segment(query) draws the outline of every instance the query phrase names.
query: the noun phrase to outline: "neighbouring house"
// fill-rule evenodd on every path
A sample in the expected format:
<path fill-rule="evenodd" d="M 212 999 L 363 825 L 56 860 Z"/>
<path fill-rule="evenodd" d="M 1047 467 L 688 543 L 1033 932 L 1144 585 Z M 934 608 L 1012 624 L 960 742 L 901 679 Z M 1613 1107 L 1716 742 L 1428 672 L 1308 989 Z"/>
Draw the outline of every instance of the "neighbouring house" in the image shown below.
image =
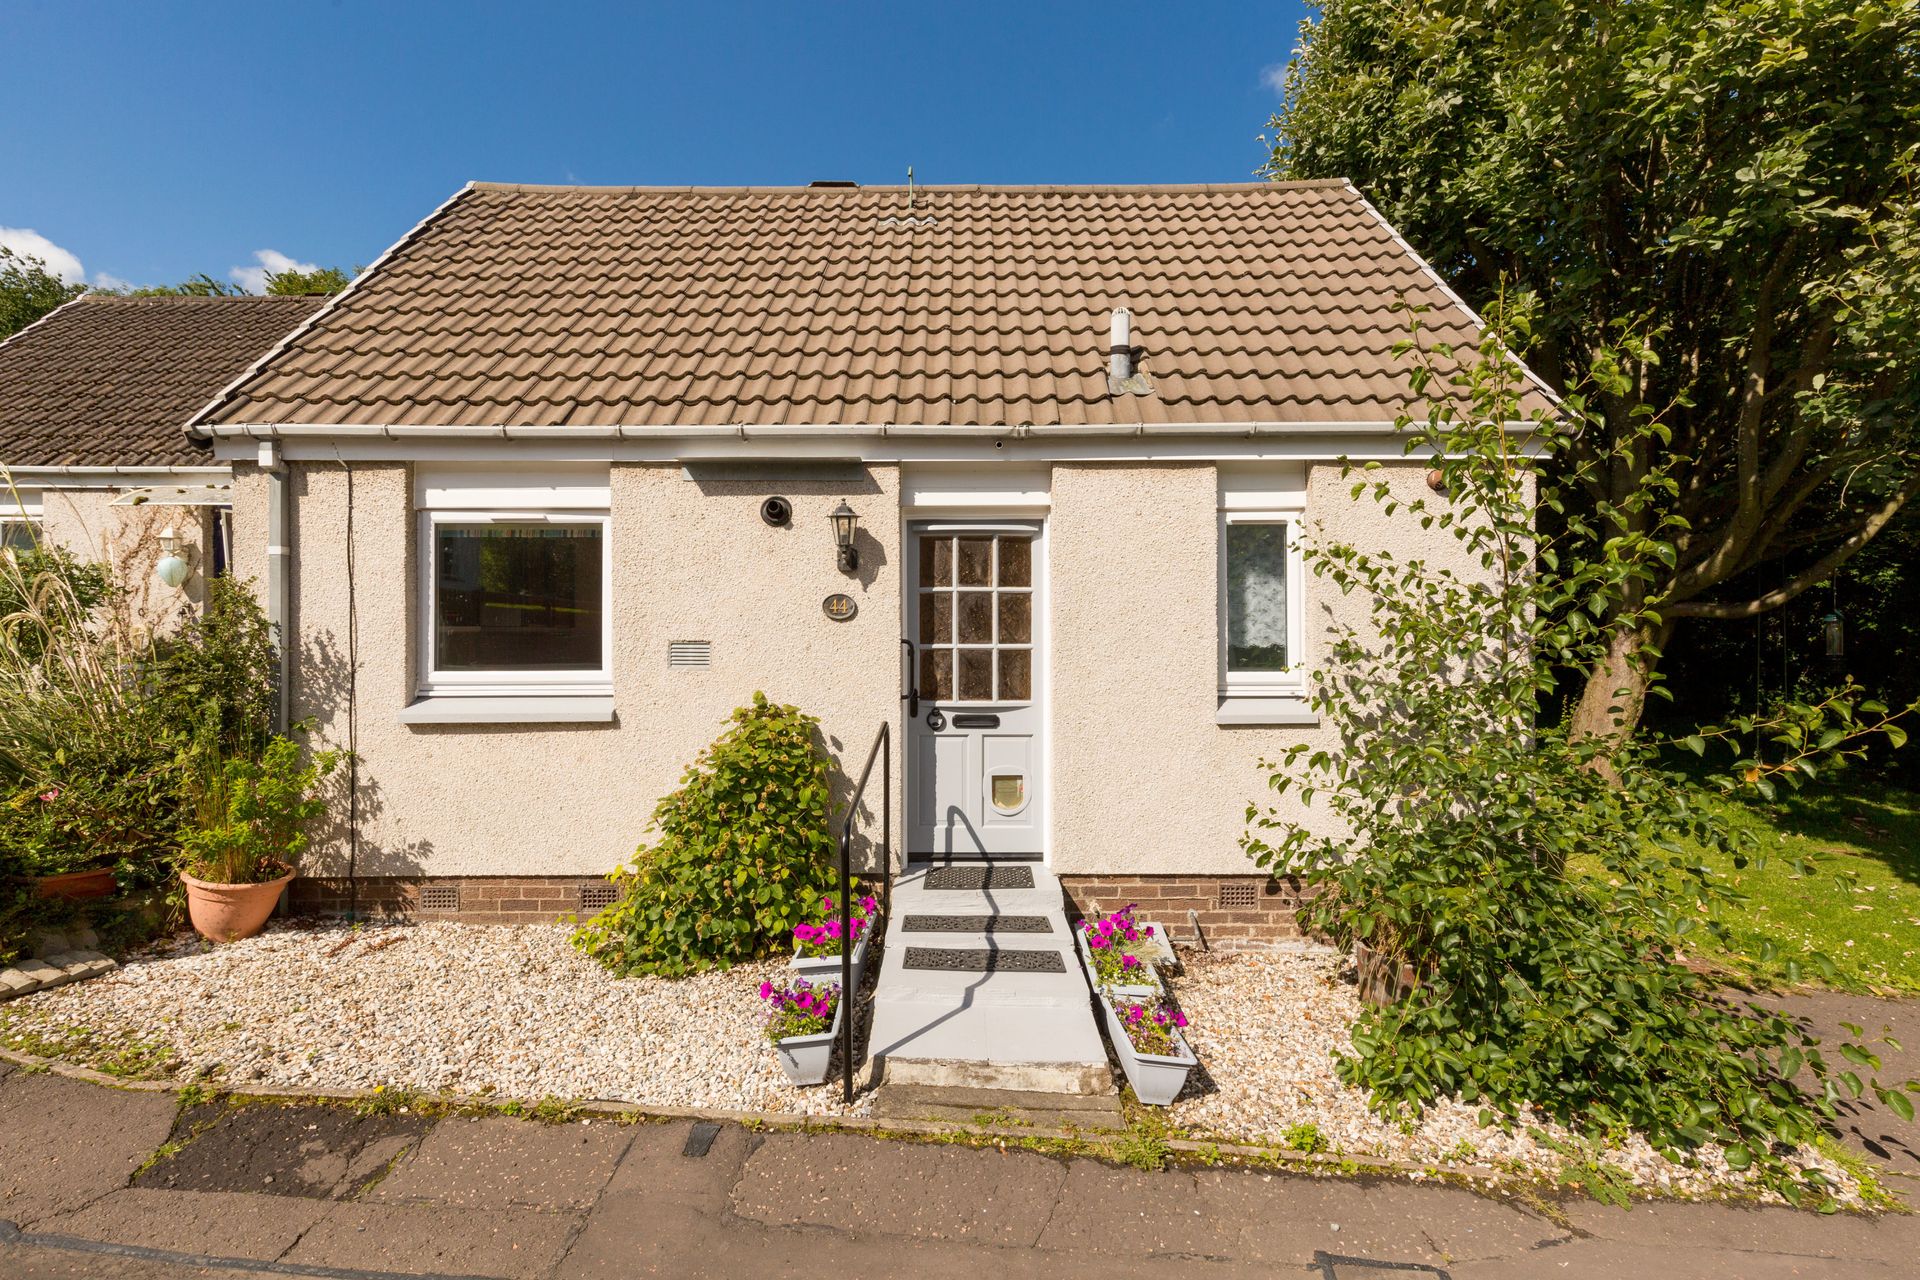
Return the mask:
<path fill-rule="evenodd" d="M 1404 496 L 1428 495 L 1425 460 L 1405 458 L 1393 419 L 1412 404 L 1403 302 L 1422 305 L 1433 338 L 1471 345 L 1479 322 L 1348 183 L 1202 186 L 717 189 L 468 185 L 196 416 L 189 432 L 233 470 L 234 561 L 290 635 L 290 714 L 359 753 L 355 828 L 316 853 L 295 897 L 493 921 L 536 919 L 600 904 L 604 873 L 632 856 L 656 800 L 755 689 L 819 715 L 842 774 L 858 774 L 881 725 L 892 726 L 893 849 L 915 858 L 1042 858 L 1076 900 L 1151 900 L 1153 916 L 1183 923 L 1191 909 L 1217 944 L 1248 945 L 1293 934 L 1293 889 L 1263 875 L 1239 851 L 1248 803 L 1268 795 L 1259 761 L 1297 742 L 1331 743 L 1302 696 L 1331 624 L 1365 618 L 1365 606 L 1302 577 L 1301 540 L 1315 536 L 1457 559 L 1454 544 L 1351 494 L 1338 459 L 1377 461 Z"/>
<path fill-rule="evenodd" d="M 232 468 L 182 432 L 191 415 L 323 303 L 319 297 L 128 298 L 85 293 L 0 343 L 0 532 L 8 549 L 45 543 L 62 547 L 79 557 L 112 564 L 131 591 L 135 617 L 160 626 L 203 600 L 205 578 L 224 569 Z M 191 574 L 176 590 L 153 576 L 169 538 Z"/>

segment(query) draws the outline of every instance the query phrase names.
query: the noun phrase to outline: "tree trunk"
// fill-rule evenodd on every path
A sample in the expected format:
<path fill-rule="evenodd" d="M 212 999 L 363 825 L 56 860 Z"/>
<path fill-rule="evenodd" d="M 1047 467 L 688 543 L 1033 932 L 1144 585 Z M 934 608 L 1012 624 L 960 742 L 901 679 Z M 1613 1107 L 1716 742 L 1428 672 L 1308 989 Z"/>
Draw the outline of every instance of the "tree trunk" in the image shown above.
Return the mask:
<path fill-rule="evenodd" d="M 1602 739 L 1614 746 L 1626 742 L 1637 729 L 1661 649 L 1671 634 L 1670 624 L 1656 627 L 1624 628 L 1615 631 L 1602 658 L 1593 666 L 1573 716 L 1571 730 L 1575 740 Z"/>

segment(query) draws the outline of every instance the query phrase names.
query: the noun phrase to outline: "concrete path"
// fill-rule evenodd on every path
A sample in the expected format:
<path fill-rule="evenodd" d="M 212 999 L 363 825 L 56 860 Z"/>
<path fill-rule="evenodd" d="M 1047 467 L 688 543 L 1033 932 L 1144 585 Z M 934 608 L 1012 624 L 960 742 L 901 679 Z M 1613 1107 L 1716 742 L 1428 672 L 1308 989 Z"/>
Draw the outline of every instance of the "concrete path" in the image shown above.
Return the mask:
<path fill-rule="evenodd" d="M 1496 1277 L 1891 1277 L 1912 1275 L 1920 1249 L 1920 1217 L 1865 1218 L 1660 1203 L 1622 1211 L 1576 1201 L 1534 1209 L 1439 1185 L 1313 1179 L 1233 1170 L 1142 1171 L 1014 1151 L 903 1143 L 842 1134 L 757 1134 L 736 1125 L 575 1123 L 370 1116 L 319 1106 L 192 1107 L 176 1116 L 170 1099 L 11 1070 L 0 1074 L 0 1220 L 0 1277 L 91 1277 L 166 1280 L 190 1276 L 472 1276 L 568 1280 L 575 1277 L 1009 1277 L 1330 1277 L 1334 1280 L 1491 1280 Z"/>

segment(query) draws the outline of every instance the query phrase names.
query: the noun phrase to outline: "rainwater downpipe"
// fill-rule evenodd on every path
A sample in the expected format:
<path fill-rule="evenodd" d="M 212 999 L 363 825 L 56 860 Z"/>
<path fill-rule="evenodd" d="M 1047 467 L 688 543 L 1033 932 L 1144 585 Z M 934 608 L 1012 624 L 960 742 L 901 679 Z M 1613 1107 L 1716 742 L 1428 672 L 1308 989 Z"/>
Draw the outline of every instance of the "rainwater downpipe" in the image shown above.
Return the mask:
<path fill-rule="evenodd" d="M 290 607 L 291 549 L 290 545 L 288 471 L 276 441 L 261 441 L 257 463 L 267 479 L 267 510 L 266 613 L 276 641 L 277 687 L 274 731 L 283 735 L 289 730 L 291 696 Z"/>

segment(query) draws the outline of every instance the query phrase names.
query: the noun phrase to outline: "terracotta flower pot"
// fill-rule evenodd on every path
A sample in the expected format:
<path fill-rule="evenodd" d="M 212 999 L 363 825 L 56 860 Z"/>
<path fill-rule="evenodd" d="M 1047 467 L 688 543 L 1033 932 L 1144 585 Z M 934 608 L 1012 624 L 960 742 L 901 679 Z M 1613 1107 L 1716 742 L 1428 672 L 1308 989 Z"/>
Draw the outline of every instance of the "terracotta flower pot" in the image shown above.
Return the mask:
<path fill-rule="evenodd" d="M 295 875 L 290 869 L 276 880 L 254 883 L 220 883 L 203 881 L 183 872 L 181 878 L 186 889 L 189 918 L 196 932 L 214 942 L 229 942 L 253 936 L 262 930 L 272 913 L 282 891 Z"/>
<path fill-rule="evenodd" d="M 117 886 L 111 867 L 86 870 L 32 878 L 36 897 L 76 901 L 86 901 L 110 897 L 116 890 Z"/>

